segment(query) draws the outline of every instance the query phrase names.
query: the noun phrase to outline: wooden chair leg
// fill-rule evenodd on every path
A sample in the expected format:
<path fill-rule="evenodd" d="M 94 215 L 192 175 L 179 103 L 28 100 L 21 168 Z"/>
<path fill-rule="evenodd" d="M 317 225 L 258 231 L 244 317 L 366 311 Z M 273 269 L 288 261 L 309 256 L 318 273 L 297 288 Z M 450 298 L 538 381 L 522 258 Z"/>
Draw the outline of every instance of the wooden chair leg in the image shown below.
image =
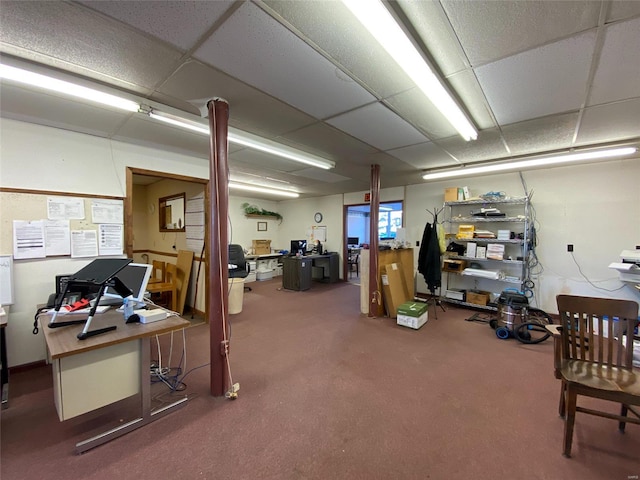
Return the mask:
<path fill-rule="evenodd" d="M 577 394 L 570 386 L 566 386 L 566 413 L 565 418 L 564 441 L 564 448 L 563 455 L 570 459 L 571 453 L 573 432 L 575 420 L 577 399 Z"/>
<path fill-rule="evenodd" d="M 623 417 L 627 416 L 628 409 L 627 405 L 623 404 L 621 404 L 621 411 L 620 415 Z M 624 421 L 620 421 L 619 424 L 619 429 L 623 434 L 625 430 L 626 422 Z"/>
<path fill-rule="evenodd" d="M 561 387 L 559 403 L 559 410 L 558 410 L 560 418 L 564 418 L 566 414 L 565 396 L 566 392 L 566 388 L 564 382 L 561 382 Z"/>

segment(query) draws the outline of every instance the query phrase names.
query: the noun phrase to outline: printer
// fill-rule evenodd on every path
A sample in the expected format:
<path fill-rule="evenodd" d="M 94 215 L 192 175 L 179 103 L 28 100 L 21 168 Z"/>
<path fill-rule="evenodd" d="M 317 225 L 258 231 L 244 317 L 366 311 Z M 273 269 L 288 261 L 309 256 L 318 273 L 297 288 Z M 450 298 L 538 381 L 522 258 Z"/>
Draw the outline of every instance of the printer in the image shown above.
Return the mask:
<path fill-rule="evenodd" d="M 620 255 L 621 261 L 612 263 L 608 267 L 618 271 L 619 277 L 621 281 L 631 285 L 640 291 L 640 250 L 623 250 Z"/>

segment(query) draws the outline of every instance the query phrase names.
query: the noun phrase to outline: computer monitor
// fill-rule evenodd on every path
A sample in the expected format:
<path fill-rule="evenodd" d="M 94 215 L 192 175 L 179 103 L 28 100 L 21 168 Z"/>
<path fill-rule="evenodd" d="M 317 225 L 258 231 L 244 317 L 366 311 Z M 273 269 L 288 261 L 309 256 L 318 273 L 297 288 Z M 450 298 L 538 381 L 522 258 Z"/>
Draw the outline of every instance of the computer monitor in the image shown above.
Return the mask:
<path fill-rule="evenodd" d="M 347 241 L 347 245 L 357 247 L 359 244 L 359 237 L 348 237 Z"/>
<path fill-rule="evenodd" d="M 116 275 L 132 292 L 133 299 L 140 304 L 144 303 L 144 296 L 146 292 L 147 286 L 152 270 L 152 265 L 146 264 L 130 263 L 121 270 Z M 114 305 L 123 302 L 123 297 L 117 293 L 113 287 L 108 287 L 103 295 L 103 297 L 100 301 L 100 305 Z"/>
<path fill-rule="evenodd" d="M 307 250 L 307 241 L 305 240 L 291 240 L 290 250 L 290 254 L 292 255 L 296 255 L 298 253 L 305 254 Z"/>

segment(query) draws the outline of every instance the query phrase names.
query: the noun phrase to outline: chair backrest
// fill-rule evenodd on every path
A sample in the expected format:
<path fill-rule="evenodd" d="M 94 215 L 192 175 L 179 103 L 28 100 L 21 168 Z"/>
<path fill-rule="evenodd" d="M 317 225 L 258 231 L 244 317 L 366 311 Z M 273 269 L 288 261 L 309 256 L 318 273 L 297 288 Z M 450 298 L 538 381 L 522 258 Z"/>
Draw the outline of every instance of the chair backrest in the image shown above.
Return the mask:
<path fill-rule="evenodd" d="M 241 245 L 235 244 L 229 244 L 228 261 L 231 264 L 237 265 L 237 269 L 229 269 L 229 277 L 246 277 L 248 274 L 247 264 L 246 260 L 244 256 L 244 251 Z"/>
<path fill-rule="evenodd" d="M 638 321 L 638 305 L 635 301 L 576 296 L 563 294 L 556 297 L 561 324 L 561 355 L 564 360 L 580 360 L 632 370 L 633 352 L 633 330 Z"/>
<path fill-rule="evenodd" d="M 151 278 L 156 281 L 165 282 L 166 278 L 166 266 L 164 261 L 154 260 L 152 262 L 152 271 Z"/>

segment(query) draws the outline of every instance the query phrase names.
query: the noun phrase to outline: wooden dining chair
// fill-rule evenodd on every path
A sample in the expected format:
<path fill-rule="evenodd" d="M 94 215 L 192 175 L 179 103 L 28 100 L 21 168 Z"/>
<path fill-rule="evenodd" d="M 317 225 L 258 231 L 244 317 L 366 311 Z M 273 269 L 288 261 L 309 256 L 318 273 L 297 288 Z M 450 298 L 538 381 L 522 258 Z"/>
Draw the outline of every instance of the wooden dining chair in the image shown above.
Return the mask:
<path fill-rule="evenodd" d="M 561 396 L 559 410 L 565 424 L 563 454 L 570 458 L 576 412 L 618 420 L 620 432 L 624 432 L 626 423 L 640 424 L 640 412 L 632 406 L 640 406 L 640 369 L 633 367 L 633 331 L 638 322 L 638 305 L 635 301 L 566 295 L 558 295 L 556 299 L 560 318 L 560 326 L 549 326 L 556 331 L 555 368 L 556 377 L 561 380 Z M 577 405 L 578 396 L 590 397 L 620 403 L 622 411 L 619 415 Z"/>
<path fill-rule="evenodd" d="M 164 282 L 160 282 L 148 283 L 147 290 L 152 293 L 171 293 L 171 310 L 176 311 L 177 305 L 178 275 L 176 265 L 168 263 L 166 265 L 165 272 L 166 276 Z"/>
<path fill-rule="evenodd" d="M 149 281 L 153 283 L 159 282 L 162 283 L 166 281 L 166 262 L 158 260 L 152 260 L 152 270 L 151 277 Z"/>

